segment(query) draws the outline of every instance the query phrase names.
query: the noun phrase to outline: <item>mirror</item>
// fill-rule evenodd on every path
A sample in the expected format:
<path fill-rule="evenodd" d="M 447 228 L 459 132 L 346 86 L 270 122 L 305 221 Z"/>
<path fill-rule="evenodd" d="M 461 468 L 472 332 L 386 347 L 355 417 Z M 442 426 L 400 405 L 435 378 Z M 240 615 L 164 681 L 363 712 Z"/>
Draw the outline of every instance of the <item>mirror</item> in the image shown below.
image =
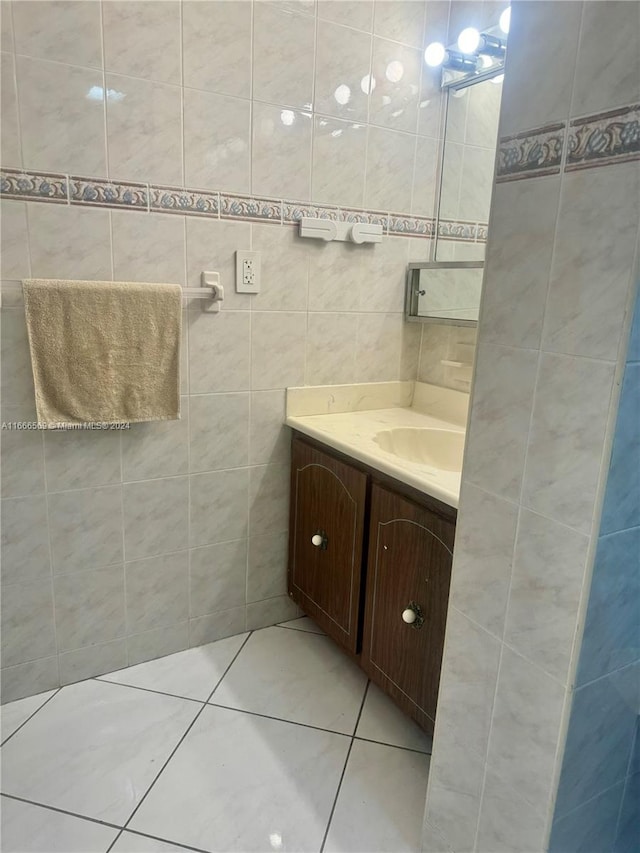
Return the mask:
<path fill-rule="evenodd" d="M 495 164 L 498 125 L 502 87 L 502 73 L 489 79 L 468 81 L 459 87 L 451 85 L 448 89 L 438 212 L 438 227 L 435 259 L 443 261 L 458 260 L 482 260 L 484 255 Z"/>
<path fill-rule="evenodd" d="M 407 318 L 442 324 L 475 326 L 478 319 L 489 214 L 493 184 L 503 74 L 499 68 L 463 81 L 446 83 L 446 116 L 441 162 L 434 262 L 409 265 L 407 281 L 406 308 Z"/>
<path fill-rule="evenodd" d="M 469 325 L 473 327 L 477 324 L 484 267 L 483 261 L 452 262 L 427 262 L 410 264 L 408 272 L 406 313 L 409 320 L 419 320 L 441 324 Z"/>

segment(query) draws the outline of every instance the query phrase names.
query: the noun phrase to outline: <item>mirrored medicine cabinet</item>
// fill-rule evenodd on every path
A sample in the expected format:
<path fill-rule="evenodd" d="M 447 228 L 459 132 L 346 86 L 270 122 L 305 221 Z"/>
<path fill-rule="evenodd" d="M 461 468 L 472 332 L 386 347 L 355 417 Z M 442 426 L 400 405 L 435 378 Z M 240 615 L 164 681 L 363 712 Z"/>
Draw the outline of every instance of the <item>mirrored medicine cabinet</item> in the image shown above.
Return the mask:
<path fill-rule="evenodd" d="M 442 84 L 445 94 L 444 134 L 440 159 L 433 259 L 428 262 L 410 264 L 407 271 L 405 309 L 406 318 L 410 321 L 467 326 L 477 325 L 481 293 L 489 213 L 493 183 L 503 74 L 501 68 L 456 80 L 450 79 Z"/>

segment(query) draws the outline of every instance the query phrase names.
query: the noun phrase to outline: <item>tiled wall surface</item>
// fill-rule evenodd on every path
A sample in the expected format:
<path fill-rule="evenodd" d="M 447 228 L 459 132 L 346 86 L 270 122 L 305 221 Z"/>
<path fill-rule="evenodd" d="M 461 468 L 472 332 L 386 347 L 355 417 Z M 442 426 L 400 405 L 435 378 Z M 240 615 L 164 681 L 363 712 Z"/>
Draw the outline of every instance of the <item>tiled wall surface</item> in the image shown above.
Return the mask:
<path fill-rule="evenodd" d="M 250 0 L 109 2 L 39 2 L 5 4 L 2 45 L 4 69 L 3 166 L 162 186 L 185 187 L 385 211 L 431 218 L 433 213 L 441 100 L 437 74 L 424 65 L 421 52 L 425 39 L 441 38 L 447 24 L 449 3 L 395 0 L 254 2 Z"/>
<path fill-rule="evenodd" d="M 220 270 L 226 298 L 220 315 L 203 313 L 195 301 L 184 313 L 183 420 L 135 426 L 120 433 L 48 433 L 2 430 L 3 701 L 279 620 L 293 612 L 285 591 L 288 490 L 288 436 L 282 426 L 286 386 L 416 378 L 421 327 L 403 322 L 405 263 L 429 258 L 430 238 L 391 236 L 375 247 L 300 241 L 292 221 L 309 200 L 348 211 L 353 207 L 382 207 L 390 233 L 432 216 L 435 161 L 428 160 L 438 134 L 440 98 L 419 57 L 424 38 L 437 38 L 450 4 L 413 2 L 169 2 L 2 2 L 2 166 L 7 168 L 2 209 L 2 285 L 30 276 L 175 282 L 196 287 L 204 269 Z M 32 380 L 19 289 L 2 292 L 2 421 L 20 422 L 34 419 Z M 249 248 L 262 252 L 262 292 L 254 297 L 234 293 L 234 250 Z M 403 76 L 394 83 L 384 75 L 390 61 L 403 62 Z M 377 84 L 369 98 L 359 84 L 373 67 Z M 353 94 L 344 105 L 334 95 L 343 82 Z M 392 212 L 408 215 L 393 227 Z M 270 197 L 251 202 L 250 192 Z"/>
<path fill-rule="evenodd" d="M 623 381 L 608 478 L 574 692 L 550 845 L 551 853 L 575 853 L 586 848 L 619 853 L 635 853 L 640 837 L 640 744 L 638 738 L 640 697 L 640 431 L 640 301 L 636 307 Z"/>
<path fill-rule="evenodd" d="M 421 330 L 403 321 L 403 282 L 411 238 L 391 238 L 373 251 L 339 244 L 322 246 L 300 242 L 291 226 L 275 226 L 5 200 L 2 207 L 3 250 L 2 271 L 6 281 L 31 276 L 174 281 L 198 286 L 201 269 L 220 269 L 227 299 L 219 315 L 203 313 L 196 301 L 184 314 L 182 421 L 140 425 L 119 433 L 43 433 L 2 431 L 3 559 L 3 698 L 46 689 L 60 678 L 65 682 L 118 667 L 283 618 L 292 611 L 284 594 L 288 513 L 288 436 L 284 427 L 284 388 L 291 385 L 415 378 Z M 14 300 L 20 291 L 3 292 L 2 331 L 2 421 L 34 420 L 33 391 L 23 309 Z M 234 249 L 252 246 L 262 252 L 262 293 L 254 297 L 234 294 Z"/>
<path fill-rule="evenodd" d="M 520 180 L 498 180 L 494 190 L 472 403 L 463 477 L 446 642 L 423 839 L 426 852 L 533 853 L 547 849 L 565 746 L 569 763 L 579 750 L 583 782 L 572 781 L 572 801 L 558 794 L 558 809 L 576 808 L 597 793 L 605 794 L 607 809 L 621 797 L 618 752 L 629 758 L 633 713 L 623 699 L 637 691 L 637 668 L 616 662 L 613 646 L 598 681 L 576 668 L 614 431 L 636 281 L 640 187 L 637 145 L 610 146 L 604 157 L 589 156 L 588 168 L 573 169 L 577 150 L 572 128 L 597 124 L 605 113 L 616 111 L 617 132 L 635 136 L 627 119 L 640 100 L 640 6 L 624 2 L 525 2 L 514 3 L 501 116 L 502 149 L 520 137 Z M 588 727 L 565 738 L 576 678 L 590 696 Z M 618 495 L 614 517 L 625 516 L 624 495 Z M 536 147 L 525 141 L 544 132 L 550 136 Z M 599 573 L 597 568 L 592 593 L 598 595 Z M 612 518 L 606 511 L 603 533 Z"/>

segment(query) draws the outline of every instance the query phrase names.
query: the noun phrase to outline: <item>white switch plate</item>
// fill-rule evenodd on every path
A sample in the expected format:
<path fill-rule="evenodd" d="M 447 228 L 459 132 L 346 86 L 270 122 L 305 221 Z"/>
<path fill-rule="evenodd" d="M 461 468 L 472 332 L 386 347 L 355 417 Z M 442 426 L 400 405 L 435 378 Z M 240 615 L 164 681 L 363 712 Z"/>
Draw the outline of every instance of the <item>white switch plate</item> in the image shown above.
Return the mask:
<path fill-rule="evenodd" d="M 254 251 L 246 251 L 236 250 L 236 292 L 241 293 L 259 293 L 261 280 L 260 271 L 260 252 Z"/>

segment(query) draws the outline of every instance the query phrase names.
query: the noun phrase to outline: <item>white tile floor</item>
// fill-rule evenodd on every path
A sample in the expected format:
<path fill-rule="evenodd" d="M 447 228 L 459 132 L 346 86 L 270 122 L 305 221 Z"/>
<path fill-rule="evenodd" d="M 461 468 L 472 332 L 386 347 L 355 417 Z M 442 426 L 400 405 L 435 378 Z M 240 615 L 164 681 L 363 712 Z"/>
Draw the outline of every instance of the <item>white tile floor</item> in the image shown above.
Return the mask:
<path fill-rule="evenodd" d="M 2 741 L 2 853 L 160 853 L 185 850 L 239 852 L 249 851 L 322 851 L 326 853 L 419 851 L 431 740 L 403 715 L 309 619 L 303 619 L 231 638 L 3 706 L 1 723 Z"/>

